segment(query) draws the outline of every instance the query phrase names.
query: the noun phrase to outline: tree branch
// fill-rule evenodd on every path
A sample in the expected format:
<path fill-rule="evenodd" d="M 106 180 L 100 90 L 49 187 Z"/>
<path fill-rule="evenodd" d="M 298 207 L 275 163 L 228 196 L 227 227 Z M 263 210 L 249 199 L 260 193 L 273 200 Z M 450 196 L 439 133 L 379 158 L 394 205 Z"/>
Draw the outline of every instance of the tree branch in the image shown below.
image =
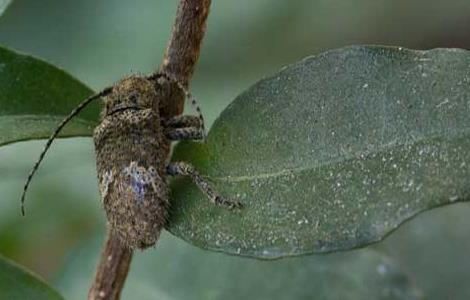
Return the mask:
<path fill-rule="evenodd" d="M 180 0 L 175 21 L 172 32 L 160 70 L 174 78 L 186 87 L 188 87 L 200 53 L 201 43 L 205 33 L 206 23 L 211 0 Z M 88 296 L 89 300 L 100 300 L 104 299 L 115 300 L 119 299 L 126 278 L 128 273 L 133 254 L 131 250 L 122 245 L 116 236 L 109 231 L 93 283 Z M 162 85 L 156 85 L 160 90 L 162 97 L 161 117 L 166 118 L 182 113 L 184 106 L 184 93 L 173 83 L 168 82 Z M 165 148 L 168 156 L 170 148 L 167 144 Z"/>
<path fill-rule="evenodd" d="M 208 16 L 211 0 L 181 0 L 179 4 L 177 14 L 173 28 L 172 35 L 167 47 L 163 62 L 160 70 L 172 76 L 186 87 L 188 87 L 189 82 L 194 71 L 196 63 L 199 57 L 201 43 L 205 33 L 207 16 Z"/>
<path fill-rule="evenodd" d="M 107 238 L 104 249 L 101 256 L 99 266 L 92 286 L 89 292 L 88 299 L 98 300 L 107 299 L 119 299 L 129 269 L 133 254 L 133 251 L 123 246 L 119 240 L 111 231 L 108 231 Z"/>

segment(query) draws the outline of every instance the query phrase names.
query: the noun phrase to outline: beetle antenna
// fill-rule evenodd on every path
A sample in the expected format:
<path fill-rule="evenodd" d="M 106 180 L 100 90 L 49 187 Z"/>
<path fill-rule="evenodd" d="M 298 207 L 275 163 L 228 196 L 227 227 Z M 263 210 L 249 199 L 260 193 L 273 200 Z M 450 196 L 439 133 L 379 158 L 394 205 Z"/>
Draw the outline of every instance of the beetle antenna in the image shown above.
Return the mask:
<path fill-rule="evenodd" d="M 184 92 L 186 99 L 190 102 L 192 106 L 195 110 L 200 121 L 201 125 L 201 129 L 204 141 L 206 138 L 205 121 L 200 107 L 197 101 L 191 93 L 187 90 L 185 86 L 182 85 L 180 81 L 175 81 L 179 88 Z"/>
<path fill-rule="evenodd" d="M 94 95 L 93 95 L 86 99 L 82 102 L 75 108 L 71 112 L 66 118 L 62 120 L 48 140 L 44 148 L 29 174 L 25 184 L 21 198 L 21 212 L 24 217 L 25 211 L 24 205 L 26 192 L 33 177 L 38 168 L 46 153 L 50 147 L 53 141 L 57 136 L 65 125 L 83 109 L 89 104 L 96 99 L 108 95 L 112 90 L 111 86 Z"/>
<path fill-rule="evenodd" d="M 175 83 L 178 87 L 184 93 L 186 98 L 191 104 L 195 110 L 200 121 L 201 125 L 201 129 L 203 136 L 203 140 L 207 139 L 206 138 L 205 122 L 204 119 L 203 114 L 199 105 L 197 101 L 184 85 L 178 80 L 174 77 L 167 73 L 164 73 L 160 72 L 158 73 L 154 73 L 147 78 L 152 79 L 156 79 L 160 77 L 163 77 L 168 80 Z"/>

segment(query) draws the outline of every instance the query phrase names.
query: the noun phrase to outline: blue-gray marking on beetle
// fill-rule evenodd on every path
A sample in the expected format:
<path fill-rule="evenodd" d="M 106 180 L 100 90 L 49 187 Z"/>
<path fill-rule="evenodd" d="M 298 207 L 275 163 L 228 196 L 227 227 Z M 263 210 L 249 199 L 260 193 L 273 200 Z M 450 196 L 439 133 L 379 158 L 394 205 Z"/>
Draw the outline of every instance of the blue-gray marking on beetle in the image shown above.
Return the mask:
<path fill-rule="evenodd" d="M 133 161 L 130 165 L 123 170 L 123 174 L 130 177 L 130 185 L 136 197 L 139 202 L 143 201 L 146 191 L 146 186 L 151 185 L 155 193 L 157 189 L 156 187 L 155 180 L 159 177 L 153 166 L 149 167 L 148 170 L 144 167 L 137 166 L 137 162 Z"/>

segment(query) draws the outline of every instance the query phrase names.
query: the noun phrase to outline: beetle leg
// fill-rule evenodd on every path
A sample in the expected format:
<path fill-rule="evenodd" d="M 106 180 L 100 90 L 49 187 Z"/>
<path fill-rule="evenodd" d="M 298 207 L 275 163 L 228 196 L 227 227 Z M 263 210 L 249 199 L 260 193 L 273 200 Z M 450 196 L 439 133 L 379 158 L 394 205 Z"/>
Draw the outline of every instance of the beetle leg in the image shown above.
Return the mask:
<path fill-rule="evenodd" d="M 170 140 L 174 141 L 185 140 L 201 140 L 204 138 L 204 134 L 200 128 L 192 127 L 186 127 L 184 128 L 168 128 L 164 130 L 164 133 L 166 137 Z"/>
<path fill-rule="evenodd" d="M 242 203 L 235 201 L 231 201 L 224 198 L 217 193 L 211 185 L 211 184 L 204 179 L 200 175 L 194 168 L 191 164 L 184 162 L 172 162 L 167 167 L 167 175 L 178 175 L 189 176 L 202 192 L 207 195 L 211 202 L 217 205 L 226 207 L 230 209 L 243 207 Z"/>
<path fill-rule="evenodd" d="M 168 119 L 164 121 L 163 125 L 166 129 L 173 128 L 178 128 L 193 127 L 200 128 L 202 127 L 202 123 L 200 117 L 191 115 L 179 115 Z"/>
<path fill-rule="evenodd" d="M 179 115 L 181 116 L 176 116 L 164 121 L 163 125 L 164 127 L 164 133 L 168 139 L 173 140 L 200 140 L 204 139 L 204 134 L 203 130 L 202 121 L 200 117 L 189 115 Z"/>

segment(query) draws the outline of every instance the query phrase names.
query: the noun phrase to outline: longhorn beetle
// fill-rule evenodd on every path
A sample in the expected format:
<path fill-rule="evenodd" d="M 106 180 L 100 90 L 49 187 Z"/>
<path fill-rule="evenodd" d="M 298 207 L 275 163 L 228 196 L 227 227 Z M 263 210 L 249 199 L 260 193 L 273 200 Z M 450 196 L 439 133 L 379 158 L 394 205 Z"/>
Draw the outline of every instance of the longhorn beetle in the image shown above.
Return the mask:
<path fill-rule="evenodd" d="M 228 200 L 220 196 L 204 178 L 189 164 L 185 162 L 167 163 L 167 157 L 169 141 L 182 140 L 202 140 L 205 135 L 203 116 L 195 101 L 183 85 L 166 74 L 159 73 L 146 77 L 130 76 L 83 101 L 59 124 L 47 142 L 43 151 L 31 171 L 26 181 L 21 199 L 23 216 L 25 195 L 31 180 L 50 146 L 63 127 L 86 106 L 94 100 L 103 98 L 104 104 L 99 125 L 95 128 L 93 136 L 95 148 L 99 188 L 108 223 L 112 230 L 117 233 L 122 243 L 132 249 L 136 248 L 143 249 L 154 245 L 167 219 L 170 204 L 168 186 L 166 180 L 167 175 L 181 175 L 190 176 L 194 182 L 209 198 L 214 204 L 230 208 L 242 208 L 241 203 Z M 199 116 L 183 115 L 164 120 L 160 116 L 161 97 L 157 91 L 158 85 L 162 85 L 165 80 L 176 84 L 196 108 Z"/>

